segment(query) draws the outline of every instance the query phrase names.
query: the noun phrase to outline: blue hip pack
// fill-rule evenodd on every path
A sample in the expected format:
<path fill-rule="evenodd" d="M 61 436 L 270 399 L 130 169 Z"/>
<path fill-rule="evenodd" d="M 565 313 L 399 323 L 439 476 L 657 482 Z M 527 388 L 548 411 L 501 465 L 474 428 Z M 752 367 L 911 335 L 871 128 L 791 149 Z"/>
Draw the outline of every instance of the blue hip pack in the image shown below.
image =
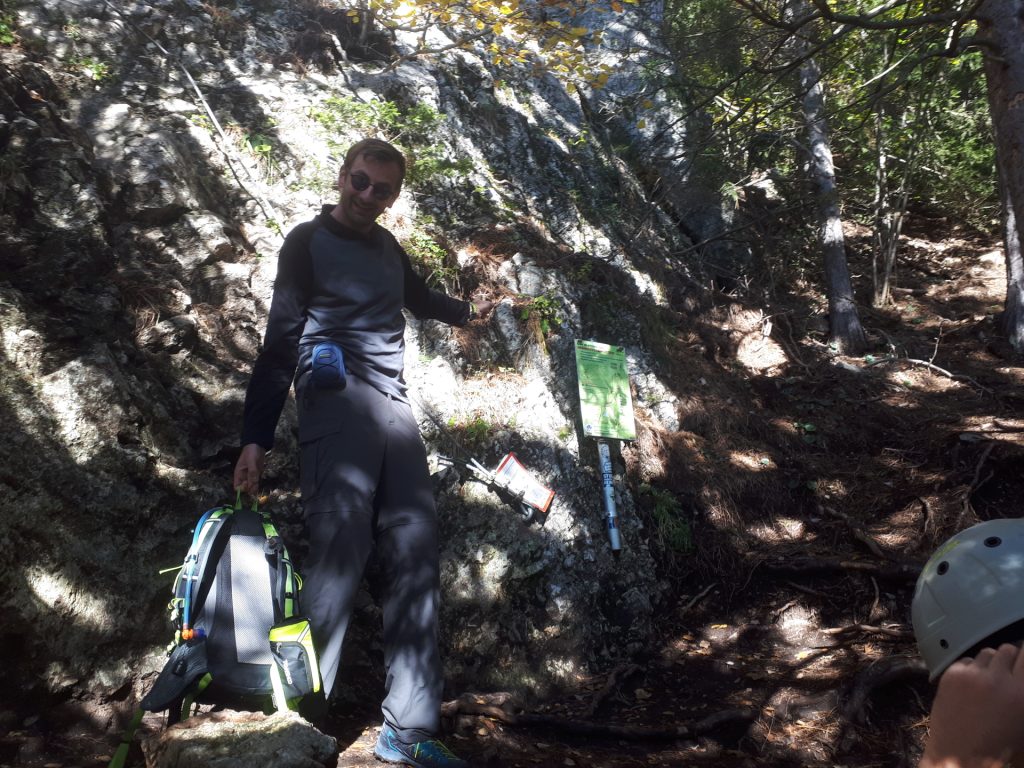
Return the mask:
<path fill-rule="evenodd" d="M 318 388 L 343 389 L 346 385 L 346 375 L 342 350 L 338 345 L 331 342 L 322 342 L 315 346 L 312 353 L 311 383 Z"/>

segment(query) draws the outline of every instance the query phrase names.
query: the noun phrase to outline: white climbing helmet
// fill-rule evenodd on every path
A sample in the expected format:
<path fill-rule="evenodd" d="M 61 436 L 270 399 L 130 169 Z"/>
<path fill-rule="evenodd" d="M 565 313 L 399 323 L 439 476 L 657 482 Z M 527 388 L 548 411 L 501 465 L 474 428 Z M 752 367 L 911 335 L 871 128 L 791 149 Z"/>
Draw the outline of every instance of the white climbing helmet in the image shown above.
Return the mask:
<path fill-rule="evenodd" d="M 930 680 L 934 680 L 950 665 L 980 641 L 1024 617 L 1024 519 L 1000 519 L 980 523 L 955 535 L 938 548 L 928 561 L 917 581 L 912 604 L 912 622 L 919 649 L 928 669 Z"/>

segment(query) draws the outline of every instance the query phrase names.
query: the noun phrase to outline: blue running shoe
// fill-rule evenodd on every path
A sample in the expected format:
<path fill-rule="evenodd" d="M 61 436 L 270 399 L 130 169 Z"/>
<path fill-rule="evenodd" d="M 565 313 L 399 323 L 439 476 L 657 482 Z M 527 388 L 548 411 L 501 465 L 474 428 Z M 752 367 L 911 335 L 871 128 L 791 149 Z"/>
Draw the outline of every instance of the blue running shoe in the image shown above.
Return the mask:
<path fill-rule="evenodd" d="M 439 740 L 433 739 L 407 744 L 398 741 L 396 731 L 386 724 L 381 729 L 374 751 L 374 756 L 381 761 L 403 764 L 419 768 L 469 768 L 469 763 L 457 757 Z"/>

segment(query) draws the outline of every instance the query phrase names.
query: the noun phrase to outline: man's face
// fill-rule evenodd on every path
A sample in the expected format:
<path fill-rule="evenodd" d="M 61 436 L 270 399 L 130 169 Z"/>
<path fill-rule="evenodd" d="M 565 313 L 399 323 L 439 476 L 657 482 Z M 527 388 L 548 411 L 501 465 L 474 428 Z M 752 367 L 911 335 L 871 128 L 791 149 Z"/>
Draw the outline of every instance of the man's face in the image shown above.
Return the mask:
<path fill-rule="evenodd" d="M 340 170 L 338 183 L 341 194 L 341 201 L 332 212 L 332 216 L 344 225 L 361 232 L 368 232 L 378 217 L 395 202 L 398 196 L 401 180 L 401 172 L 397 163 L 383 162 L 369 156 L 364 155 L 357 158 L 349 168 Z"/>

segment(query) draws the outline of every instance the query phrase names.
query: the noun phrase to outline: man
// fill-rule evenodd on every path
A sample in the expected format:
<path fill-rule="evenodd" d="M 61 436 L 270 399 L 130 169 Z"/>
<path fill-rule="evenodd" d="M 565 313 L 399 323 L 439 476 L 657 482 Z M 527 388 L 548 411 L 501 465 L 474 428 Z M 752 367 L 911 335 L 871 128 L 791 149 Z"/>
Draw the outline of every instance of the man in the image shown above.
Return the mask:
<path fill-rule="evenodd" d="M 367 559 L 375 548 L 385 575 L 383 602 L 386 687 L 383 726 L 374 753 L 380 759 L 421 767 L 466 766 L 437 740 L 443 682 L 437 635 L 439 568 L 436 516 L 424 447 L 408 400 L 404 378 L 404 306 L 416 315 L 458 325 L 491 312 L 492 302 L 467 303 L 428 288 L 392 235 L 375 222 L 396 201 L 406 172 L 403 154 L 386 142 L 367 138 L 348 151 L 338 177 L 340 203 L 291 231 L 282 247 L 263 349 L 256 362 L 246 396 L 241 453 L 234 472 L 234 487 L 255 495 L 276 425 L 294 376 L 298 404 L 301 490 L 310 543 L 302 605 L 312 621 L 326 696 L 335 686 L 344 636 Z M 344 386 L 322 387 L 311 382 L 313 347 L 330 341 L 340 349 L 346 375 Z"/>
<path fill-rule="evenodd" d="M 1019 646 L 1024 637 L 1024 519 L 1000 519 L 983 522 L 953 536 L 929 559 L 918 580 L 911 608 L 915 637 L 932 681 L 941 676 L 931 713 L 929 733 L 919 768 L 998 768 L 1024 764 L 1013 759 L 1024 754 L 1024 655 Z"/>

